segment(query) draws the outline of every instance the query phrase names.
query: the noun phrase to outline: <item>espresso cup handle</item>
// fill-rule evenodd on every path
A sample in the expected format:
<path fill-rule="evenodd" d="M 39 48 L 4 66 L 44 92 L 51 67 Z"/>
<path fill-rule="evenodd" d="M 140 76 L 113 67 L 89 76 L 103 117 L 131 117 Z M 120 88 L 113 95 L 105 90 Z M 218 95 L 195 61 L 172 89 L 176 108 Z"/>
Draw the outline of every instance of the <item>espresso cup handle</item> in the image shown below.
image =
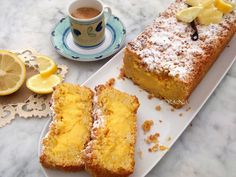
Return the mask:
<path fill-rule="evenodd" d="M 105 16 L 105 23 L 106 25 L 108 21 L 112 14 L 112 11 L 110 7 L 106 6 L 105 5 L 104 10 L 105 10 L 109 13 L 107 14 L 109 15 Z"/>

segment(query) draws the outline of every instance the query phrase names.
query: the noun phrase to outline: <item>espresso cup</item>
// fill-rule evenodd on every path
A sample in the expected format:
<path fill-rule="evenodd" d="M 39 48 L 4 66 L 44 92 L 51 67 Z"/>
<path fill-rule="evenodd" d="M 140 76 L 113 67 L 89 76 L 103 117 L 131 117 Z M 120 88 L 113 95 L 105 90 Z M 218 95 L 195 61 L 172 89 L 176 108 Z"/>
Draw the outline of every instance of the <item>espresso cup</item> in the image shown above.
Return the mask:
<path fill-rule="evenodd" d="M 68 10 L 68 14 L 70 21 L 70 26 L 74 41 L 76 44 L 82 47 L 92 47 L 98 45 L 104 41 L 105 37 L 105 27 L 108 20 L 112 13 L 110 8 L 109 7 L 105 7 L 99 0 L 76 0 L 69 5 Z M 100 12 L 97 16 L 90 18 L 86 19 L 84 18 L 82 19 L 72 16 L 72 13 L 76 11 L 79 8 L 93 8 L 99 11 Z M 104 12 L 107 11 L 108 15 L 107 14 L 105 18 Z"/>

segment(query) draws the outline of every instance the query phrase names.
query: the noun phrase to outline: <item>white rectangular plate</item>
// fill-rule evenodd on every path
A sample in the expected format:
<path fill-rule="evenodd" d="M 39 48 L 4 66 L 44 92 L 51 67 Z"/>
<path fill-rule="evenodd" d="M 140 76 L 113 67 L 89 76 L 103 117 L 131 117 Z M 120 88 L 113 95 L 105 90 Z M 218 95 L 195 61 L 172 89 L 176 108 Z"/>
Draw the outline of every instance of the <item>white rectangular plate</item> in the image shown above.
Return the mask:
<path fill-rule="evenodd" d="M 137 130 L 137 138 L 135 160 L 135 171 L 132 177 L 143 177 L 155 166 L 168 150 L 164 151 L 160 151 L 152 153 L 148 152 L 148 148 L 152 146 L 146 144 L 144 140 L 149 134 L 160 133 L 160 139 L 159 137 L 160 144 L 170 148 L 187 127 L 204 104 L 220 82 L 236 59 L 235 55 L 236 43 L 236 36 L 234 36 L 229 45 L 224 51 L 195 90 L 192 94 L 189 100 L 189 104 L 182 108 L 173 112 L 168 104 L 161 100 L 154 98 L 150 100 L 147 93 L 127 79 L 123 80 L 117 79 L 119 75 L 119 71 L 123 64 L 123 56 L 124 50 L 121 51 L 116 55 L 106 64 L 85 82 L 84 85 L 93 88 L 99 84 L 103 84 L 111 78 L 115 78 L 116 80 L 114 87 L 120 90 L 137 96 L 140 102 L 140 107 L 138 111 Z M 51 170 L 43 168 L 46 176 L 51 177 L 89 177 L 89 175 L 85 172 L 68 173 L 55 170 Z M 145 135 L 144 134 L 141 126 L 145 120 L 154 120 L 154 125 L 149 133 Z M 40 142 L 42 137 L 47 133 L 50 120 L 45 127 L 41 135 Z M 160 111 L 154 110 L 157 105 L 162 106 Z M 187 107 L 191 107 L 192 110 L 186 111 Z M 39 143 L 39 154 L 41 149 L 41 143 Z M 140 156 L 140 150 L 142 153 L 142 159 Z M 180 112 L 184 115 L 179 116 Z"/>

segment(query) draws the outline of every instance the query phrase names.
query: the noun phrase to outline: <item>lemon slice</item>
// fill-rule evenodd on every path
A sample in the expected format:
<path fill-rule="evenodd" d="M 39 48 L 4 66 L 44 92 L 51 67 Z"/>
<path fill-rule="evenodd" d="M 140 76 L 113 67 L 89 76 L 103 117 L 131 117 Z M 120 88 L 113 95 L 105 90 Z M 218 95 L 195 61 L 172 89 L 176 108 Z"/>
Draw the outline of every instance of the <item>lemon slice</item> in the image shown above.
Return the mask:
<path fill-rule="evenodd" d="M 26 76 L 26 69 L 24 64 L 19 57 L 15 54 L 8 51 L 2 50 L 0 50 L 0 96 L 8 95 L 13 93 L 15 92 L 21 87 L 25 80 Z"/>
<path fill-rule="evenodd" d="M 57 71 L 57 66 L 54 61 L 50 58 L 46 56 L 40 55 L 38 55 L 37 58 L 37 62 L 39 67 L 39 71 L 42 77 L 48 77 L 53 74 Z"/>
<path fill-rule="evenodd" d="M 53 74 L 47 77 L 42 77 L 41 74 L 36 74 L 28 79 L 26 83 L 27 88 L 28 88 L 32 91 L 39 94 L 47 94 L 53 92 L 53 87 L 54 87 L 59 84 L 62 80 L 60 76 Z"/>
<path fill-rule="evenodd" d="M 195 6 L 197 7 L 193 7 L 187 8 L 182 10 L 176 14 L 176 18 L 181 21 L 188 23 L 192 22 L 199 14 L 202 11 L 203 7 L 199 6 Z"/>
<path fill-rule="evenodd" d="M 216 0 L 186 0 L 186 3 L 191 6 L 200 6 L 200 5 L 205 8 L 206 7 L 210 6 L 210 5 L 214 4 L 214 1 Z"/>
<path fill-rule="evenodd" d="M 220 11 L 224 13 L 228 13 L 234 10 L 234 8 L 232 4 L 228 3 L 223 0 L 215 0 L 215 5 Z"/>
<path fill-rule="evenodd" d="M 215 24 L 219 23 L 222 19 L 223 15 L 223 13 L 216 8 L 214 7 L 206 9 L 205 10 L 201 12 L 198 16 L 198 20 L 200 24 L 204 25 Z"/>

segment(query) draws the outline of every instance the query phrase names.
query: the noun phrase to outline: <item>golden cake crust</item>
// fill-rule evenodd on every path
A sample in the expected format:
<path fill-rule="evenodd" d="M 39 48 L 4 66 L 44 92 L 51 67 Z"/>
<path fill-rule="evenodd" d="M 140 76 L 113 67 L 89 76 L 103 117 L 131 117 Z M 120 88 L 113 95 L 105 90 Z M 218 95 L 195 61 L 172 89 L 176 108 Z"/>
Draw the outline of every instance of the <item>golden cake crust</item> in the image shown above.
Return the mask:
<path fill-rule="evenodd" d="M 136 138 L 136 117 L 135 115 L 139 106 L 139 103 L 137 97 L 128 95 L 128 94 L 120 92 L 121 91 L 116 90 L 109 86 L 100 85 L 96 87 L 96 95 L 98 100 L 95 100 L 94 111 L 94 122 L 91 135 L 91 140 L 88 144 L 84 152 L 85 165 L 85 169 L 91 174 L 95 177 L 126 177 L 133 173 L 135 161 L 134 160 L 134 149 Z M 130 119 L 132 119 L 133 124 L 131 129 L 129 151 L 128 157 L 121 157 L 125 160 L 129 161 L 128 165 L 122 168 L 117 169 L 113 168 L 112 169 L 101 163 L 101 159 L 98 155 L 99 151 L 105 153 L 104 149 L 99 149 L 98 144 L 99 139 L 105 139 L 109 137 L 109 133 L 113 131 L 111 127 L 107 127 L 106 122 L 110 118 L 104 118 L 104 116 L 109 117 L 109 111 L 114 111 L 106 109 L 99 97 L 104 94 L 110 95 L 106 99 L 110 99 L 114 96 L 120 96 L 124 98 L 119 98 L 124 101 L 125 96 L 129 104 L 131 100 L 133 104 L 129 107 L 132 111 Z M 118 100 L 115 97 L 114 100 L 110 100 L 113 102 Z M 111 152 L 111 156 L 115 151 L 115 150 Z M 106 134 L 103 134 L 105 130 Z M 100 141 L 106 143 L 106 141 Z M 110 142 L 114 144 L 116 142 Z"/>
<path fill-rule="evenodd" d="M 82 151 L 90 139 L 90 131 L 92 124 L 92 106 L 93 92 L 89 88 L 85 87 L 81 87 L 77 85 L 73 85 L 68 83 L 62 83 L 55 88 L 52 97 L 52 106 L 51 106 L 53 113 L 53 118 L 51 123 L 49 127 L 49 131 L 43 139 L 42 144 L 42 151 L 40 157 L 40 162 L 44 167 L 49 168 L 56 168 L 61 170 L 70 171 L 76 171 L 84 169 L 84 162 L 82 158 Z M 68 152 L 68 156 L 60 155 L 61 159 L 54 157 L 53 153 L 53 148 L 55 148 L 55 143 L 57 140 L 56 138 L 64 131 L 66 132 L 67 127 L 61 123 L 64 119 L 66 121 L 65 116 L 68 114 L 63 114 L 63 109 L 65 109 L 65 104 L 69 104 L 70 100 L 68 101 L 66 100 L 66 96 L 68 100 L 69 96 L 73 99 L 72 97 L 77 98 L 75 97 L 81 97 L 81 104 L 83 104 L 89 109 L 81 111 L 87 112 L 85 116 L 87 116 L 85 121 L 86 121 L 84 125 L 85 129 L 85 133 L 83 137 L 84 142 L 81 149 L 72 149 L 68 151 L 62 153 L 66 154 Z M 67 159 L 69 155 L 76 156 L 71 160 Z M 75 116 L 72 114 L 78 114 L 78 112 L 74 113 L 70 111 L 70 117 Z M 69 151 L 81 151 L 76 153 L 70 154 Z M 80 94 L 84 94 L 82 98 Z M 73 106 L 70 108 L 73 109 Z M 79 117 L 78 119 L 77 121 L 79 121 Z M 77 101 L 79 100 L 74 100 Z M 83 107 L 78 107 L 81 108 Z M 73 125 L 72 128 L 73 130 Z M 75 147 L 70 147 L 73 148 Z"/>
<path fill-rule="evenodd" d="M 130 78 L 141 87 L 152 93 L 152 92 L 149 88 L 142 85 L 129 71 L 128 63 L 133 62 L 129 65 L 135 65 L 146 73 L 150 73 L 154 77 L 160 80 L 175 81 L 185 88 L 185 92 L 181 98 L 181 104 L 177 103 L 172 103 L 173 106 L 177 108 L 181 107 L 186 103 L 188 98 L 194 89 L 205 75 L 220 54 L 233 36 L 236 30 L 236 10 L 230 13 L 225 15 L 219 24 L 213 24 L 206 26 L 197 24 L 199 35 L 199 39 L 196 41 L 191 40 L 191 35 L 193 32 L 190 26 L 185 23 L 181 22 L 176 19 L 176 13 L 181 10 L 187 7 L 183 0 L 177 0 L 176 2 L 171 4 L 169 8 L 165 11 L 155 20 L 153 24 L 149 26 L 135 39 L 129 43 L 126 48 L 124 60 L 124 67 L 125 75 Z M 166 99 L 166 97 L 161 94 L 153 93 L 157 97 Z"/>

